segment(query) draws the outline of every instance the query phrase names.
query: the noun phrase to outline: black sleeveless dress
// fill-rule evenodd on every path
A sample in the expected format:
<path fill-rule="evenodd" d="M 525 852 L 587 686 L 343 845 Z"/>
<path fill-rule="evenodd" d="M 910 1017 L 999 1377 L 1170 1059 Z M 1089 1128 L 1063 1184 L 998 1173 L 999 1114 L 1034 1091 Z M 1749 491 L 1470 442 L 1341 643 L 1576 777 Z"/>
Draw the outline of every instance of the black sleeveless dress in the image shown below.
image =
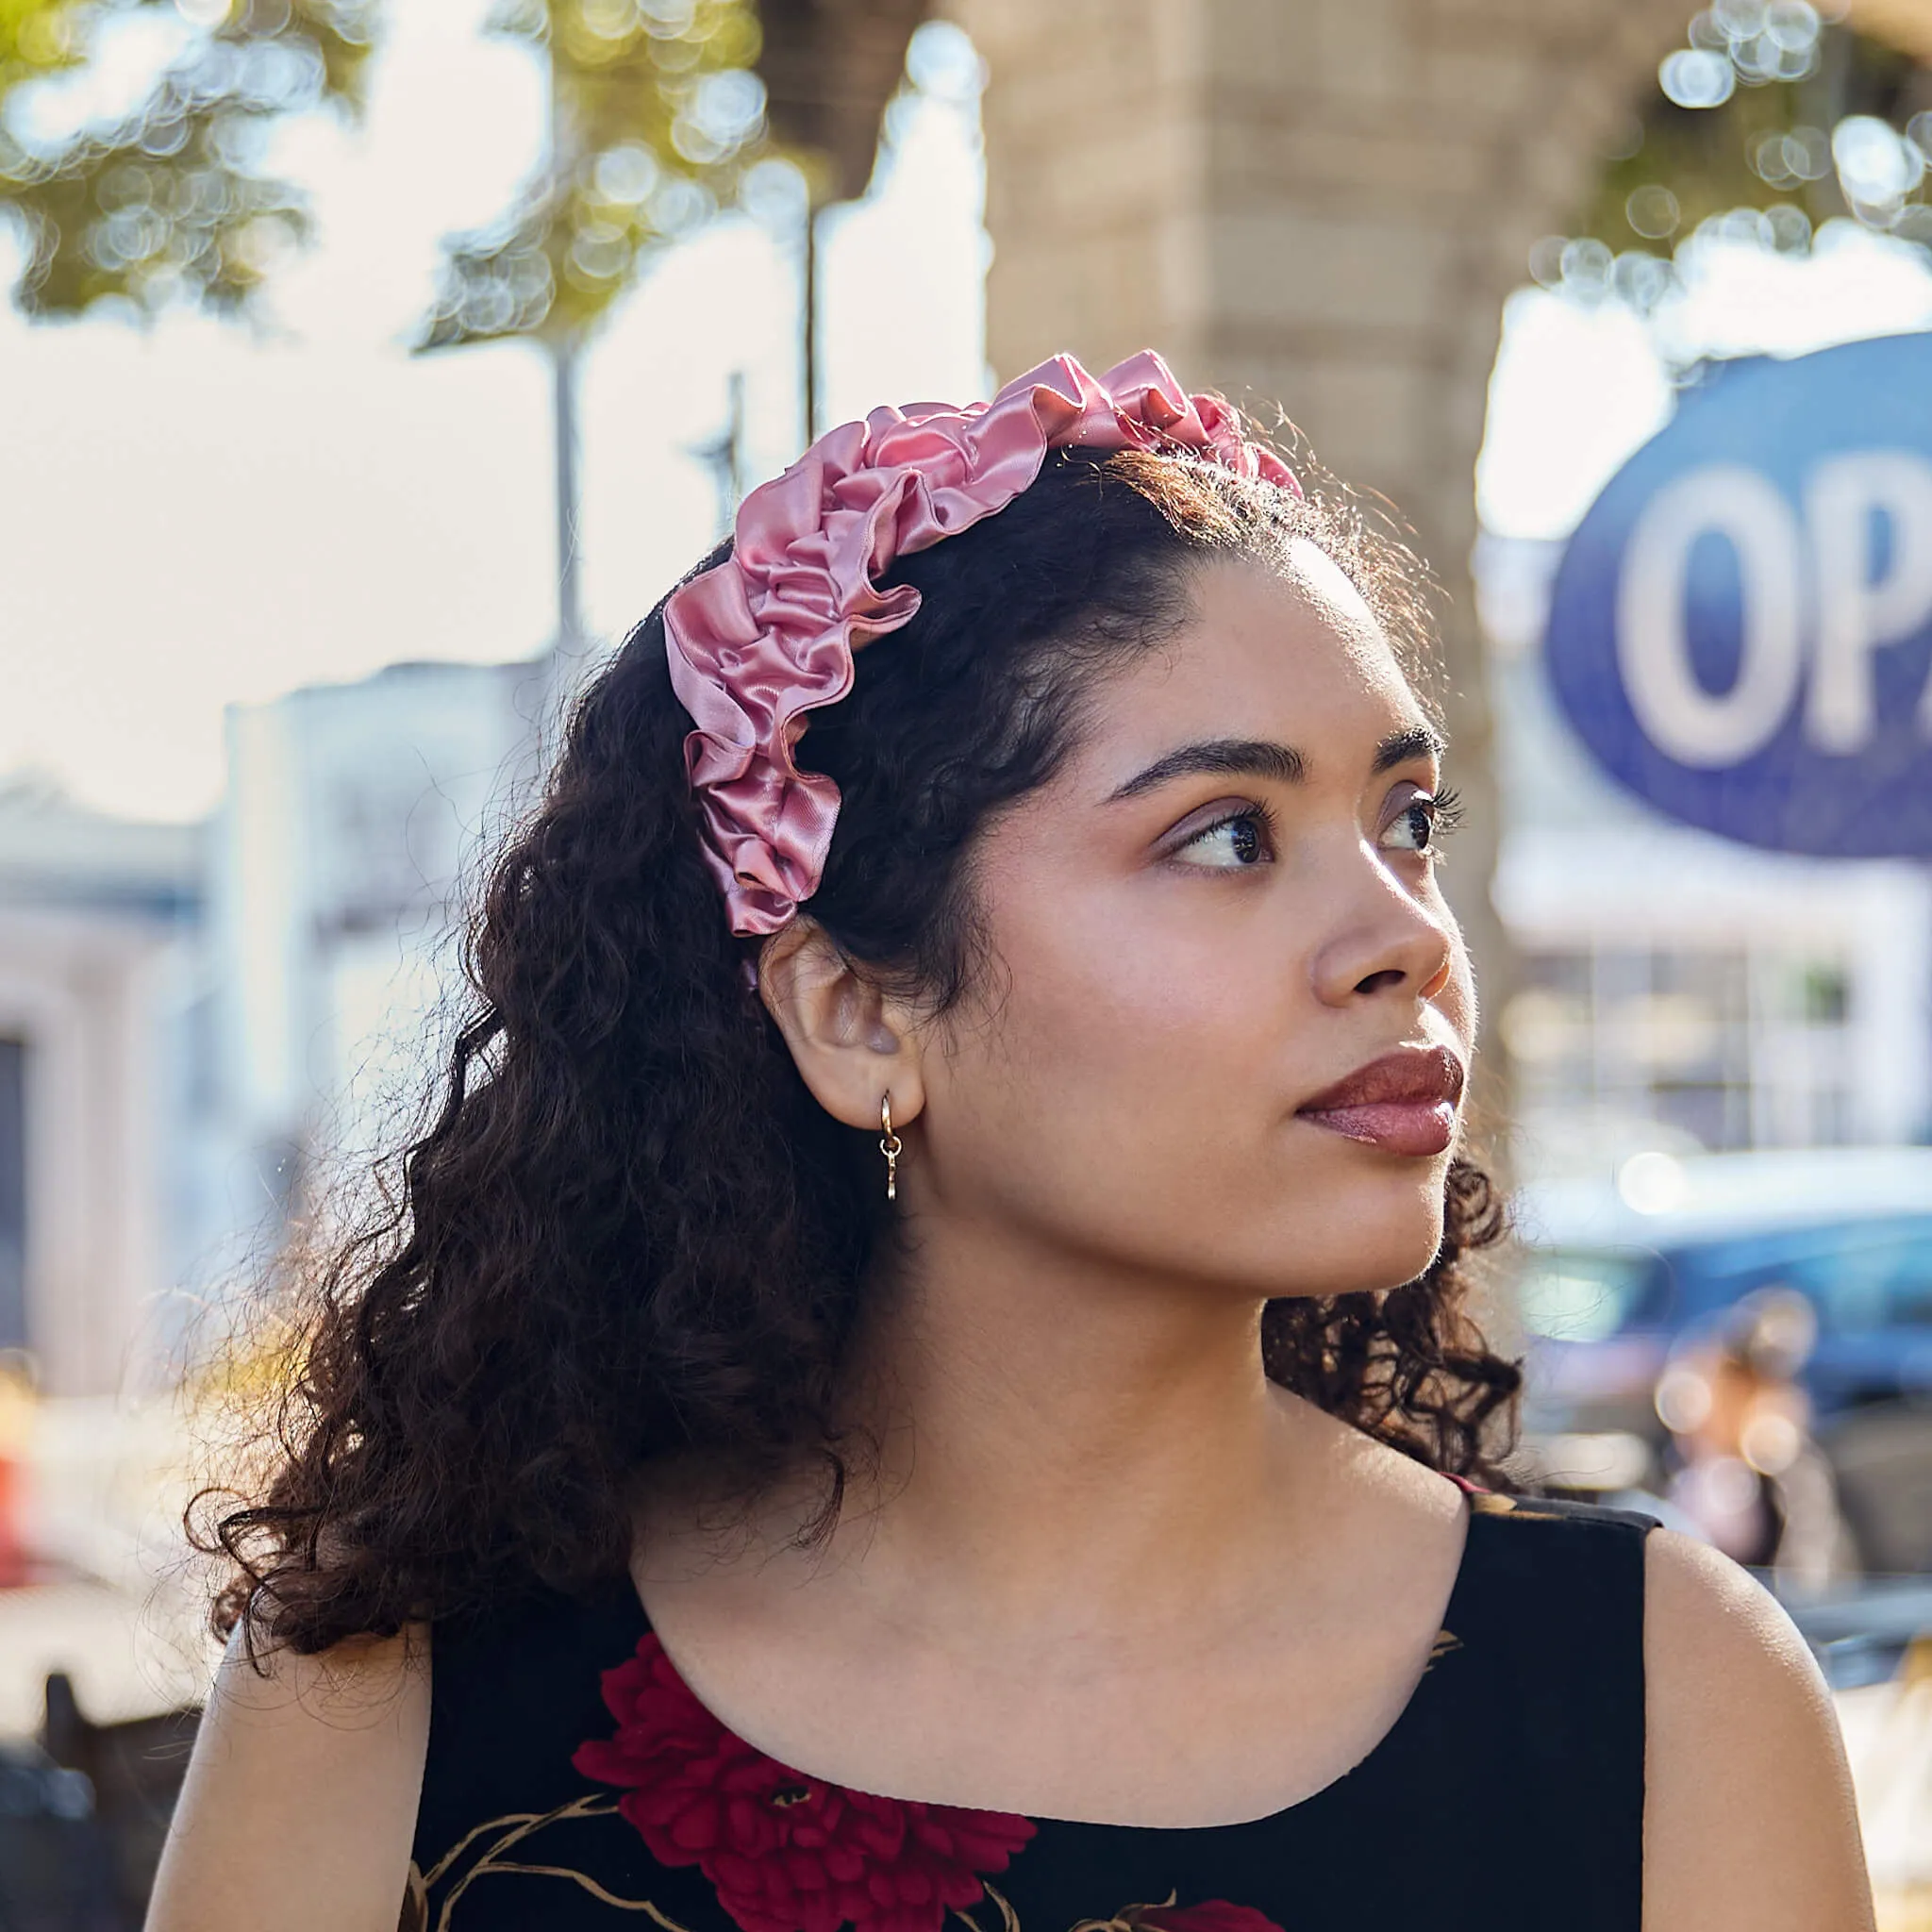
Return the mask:
<path fill-rule="evenodd" d="M 713 1720 L 669 1666 L 626 1578 L 590 1604 L 554 1600 L 432 1632 L 432 1728 L 401 1932 L 608 1932 L 630 1923 L 672 1932 L 1365 1932 L 1395 1927 L 1469 1932 L 1640 1932 L 1644 1745 L 1643 1541 L 1654 1520 L 1632 1513 L 1475 1492 L 1462 1563 L 1429 1667 L 1393 1727 L 1354 1770 L 1301 1803 L 1253 1822 L 1205 1828 L 1149 1828 L 1074 1823 L 873 1797 L 804 1777 L 758 1753 Z"/>

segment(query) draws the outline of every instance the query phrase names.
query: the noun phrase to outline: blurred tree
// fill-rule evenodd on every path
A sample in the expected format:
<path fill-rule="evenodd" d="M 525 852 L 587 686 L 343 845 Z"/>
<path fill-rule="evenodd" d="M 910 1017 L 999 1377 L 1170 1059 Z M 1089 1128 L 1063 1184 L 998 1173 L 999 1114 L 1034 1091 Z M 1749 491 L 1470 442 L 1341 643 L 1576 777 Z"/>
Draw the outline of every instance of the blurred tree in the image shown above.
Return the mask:
<path fill-rule="evenodd" d="M 812 427 L 812 220 L 824 202 L 863 192 L 884 106 L 900 80 L 907 42 L 929 0 L 500 0 L 490 28 L 527 43 L 548 62 L 551 132 L 543 158 L 497 224 L 447 239 L 438 293 L 412 346 L 424 352 L 516 337 L 534 341 L 552 360 L 556 396 L 560 644 L 582 640 L 576 561 L 576 372 L 584 341 L 660 246 L 687 234 L 736 195 L 747 168 L 782 151 L 767 138 L 760 12 L 769 18 L 776 135 L 805 181 L 805 401 Z M 267 139 L 278 119 L 325 103 L 357 110 L 383 0 L 0 0 L 0 209 L 19 225 L 26 247 L 13 300 L 31 316 L 75 315 L 104 303 L 142 317 L 176 303 L 242 311 L 278 258 L 309 232 L 302 192 L 258 170 Z M 75 116 L 61 89 L 97 64 L 108 36 L 140 19 L 175 42 L 143 99 L 108 122 Z"/>
<path fill-rule="evenodd" d="M 1817 226 L 1839 216 L 1932 250 L 1932 205 L 1925 200 L 1926 168 L 1932 160 L 1932 75 L 1913 46 L 1879 31 L 1889 18 L 1871 8 L 1870 34 L 1824 18 L 1809 0 L 1721 0 L 1687 17 L 1686 43 L 1660 62 L 1657 88 L 1632 119 L 1606 165 L 1574 237 L 1551 237 L 1531 258 L 1538 280 L 1588 297 L 1614 292 L 1647 311 L 1674 286 L 1670 249 L 1707 224 L 1790 254 L 1808 251 Z"/>
<path fill-rule="evenodd" d="M 745 166 L 763 153 L 765 90 L 754 68 L 761 44 L 752 0 L 504 0 L 491 20 L 491 30 L 525 41 L 548 58 L 551 125 L 547 153 L 502 220 L 489 228 L 450 238 L 437 298 L 415 343 L 424 352 L 514 338 L 533 340 L 551 359 L 554 377 L 559 582 L 558 646 L 567 654 L 584 638 L 576 552 L 576 378 L 586 336 L 631 285 L 655 249 L 691 231 L 735 193 Z"/>
<path fill-rule="evenodd" d="M 765 94 L 754 67 L 761 42 L 751 0 L 505 0 L 491 22 L 491 30 L 525 41 L 549 60 L 552 119 L 549 151 L 504 218 L 490 228 L 451 238 L 438 298 L 418 340 L 425 351 L 517 336 L 552 341 L 580 339 L 634 280 L 642 258 L 660 243 L 687 233 L 734 193 L 740 171 L 760 149 Z"/>
<path fill-rule="evenodd" d="M 305 199 L 297 188 L 258 171 L 267 138 L 279 119 L 327 102 L 351 112 L 358 108 L 378 0 L 0 0 L 0 208 L 23 233 L 25 258 L 12 298 L 30 316 L 75 315 L 104 302 L 141 317 L 179 302 L 229 312 L 243 308 L 275 260 L 308 230 Z M 176 42 L 143 98 L 109 121 L 61 125 L 63 79 L 81 78 L 109 31 L 122 30 L 143 20 Z"/>
<path fill-rule="evenodd" d="M 546 155 L 502 219 L 488 228 L 450 238 L 437 300 L 415 343 L 424 352 L 510 338 L 533 340 L 547 355 L 553 368 L 558 570 L 558 643 L 567 655 L 584 641 L 577 549 L 577 374 L 586 339 L 665 245 L 737 197 L 749 170 L 764 160 L 789 159 L 802 178 L 802 414 L 808 438 L 816 430 L 815 219 L 825 203 L 864 193 L 885 105 L 902 80 L 908 40 L 929 9 L 929 0 L 502 0 L 491 25 L 540 51 L 549 61 L 552 132 Z"/>

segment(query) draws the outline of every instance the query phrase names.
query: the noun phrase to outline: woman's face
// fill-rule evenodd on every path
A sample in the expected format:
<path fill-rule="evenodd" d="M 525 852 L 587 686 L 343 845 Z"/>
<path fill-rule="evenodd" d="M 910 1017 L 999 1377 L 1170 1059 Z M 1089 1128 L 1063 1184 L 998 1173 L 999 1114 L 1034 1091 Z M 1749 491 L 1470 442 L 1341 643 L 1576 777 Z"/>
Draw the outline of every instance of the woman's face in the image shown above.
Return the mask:
<path fill-rule="evenodd" d="M 1324 1294 L 1392 1287 L 1423 1272 L 1441 1240 L 1444 1174 L 1460 1129 L 1459 1092 L 1474 1033 L 1474 992 L 1462 942 L 1439 889 L 1433 847 L 1439 741 L 1368 608 L 1323 551 L 1297 541 L 1283 571 L 1230 560 L 1206 564 L 1193 581 L 1193 617 L 1172 641 L 1105 680 L 1091 698 L 1081 742 L 1058 777 L 991 825 L 974 855 L 974 884 L 993 954 L 984 989 L 949 1015 L 925 1054 L 915 1198 L 922 1211 L 963 1216 L 1071 1258 L 1224 1285 L 1258 1295 Z M 1337 1084 L 1395 1055 L 1352 1088 Z"/>

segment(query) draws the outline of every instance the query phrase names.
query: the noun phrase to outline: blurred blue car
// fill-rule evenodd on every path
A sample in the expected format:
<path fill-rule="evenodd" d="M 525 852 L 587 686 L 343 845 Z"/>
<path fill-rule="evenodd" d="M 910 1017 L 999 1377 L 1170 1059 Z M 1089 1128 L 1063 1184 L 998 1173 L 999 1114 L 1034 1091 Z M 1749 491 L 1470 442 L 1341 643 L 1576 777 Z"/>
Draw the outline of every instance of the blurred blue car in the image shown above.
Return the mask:
<path fill-rule="evenodd" d="M 1517 1200 L 1518 1235 L 1525 1246 L 1520 1294 L 1530 1391 L 1525 1422 L 1533 1438 L 1589 1466 L 1591 1443 L 1601 1445 L 1602 1488 L 1656 1483 L 1666 1433 L 1654 1407 L 1656 1385 L 1674 1346 L 1720 1325 L 1726 1310 L 1753 1291 L 1785 1287 L 1805 1295 L 1818 1314 L 1818 1341 L 1801 1374 L 1814 1407 L 1816 1436 L 1838 1479 L 1841 1507 L 1868 1570 L 1932 1570 L 1932 1148 L 1780 1151 L 1680 1158 L 1658 1153 L 1638 1155 L 1606 1182 L 1554 1181 L 1525 1185 Z"/>

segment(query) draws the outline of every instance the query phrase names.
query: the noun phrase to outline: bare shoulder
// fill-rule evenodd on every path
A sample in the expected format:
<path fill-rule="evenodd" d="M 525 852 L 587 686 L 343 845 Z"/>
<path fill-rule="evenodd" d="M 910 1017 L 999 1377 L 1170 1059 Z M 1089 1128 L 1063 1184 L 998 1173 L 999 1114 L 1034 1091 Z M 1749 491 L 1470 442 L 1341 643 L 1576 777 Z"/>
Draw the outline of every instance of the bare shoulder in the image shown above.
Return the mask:
<path fill-rule="evenodd" d="M 212 1687 L 156 1884 L 146 1932 L 394 1932 L 404 1890 L 429 1730 L 428 1633 L 413 1629 L 391 1639 L 357 1639 L 316 1657 L 281 1652 L 251 1663 L 239 1639 L 230 1644 Z"/>
<path fill-rule="evenodd" d="M 1872 1911 L 1849 1774 L 1827 1689 L 1804 1641 L 1775 1600 L 1740 1567 L 1691 1539 L 1660 1529 L 1648 1537 L 1644 1651 L 1647 1689 L 1644 1932 L 1871 1932 Z"/>

